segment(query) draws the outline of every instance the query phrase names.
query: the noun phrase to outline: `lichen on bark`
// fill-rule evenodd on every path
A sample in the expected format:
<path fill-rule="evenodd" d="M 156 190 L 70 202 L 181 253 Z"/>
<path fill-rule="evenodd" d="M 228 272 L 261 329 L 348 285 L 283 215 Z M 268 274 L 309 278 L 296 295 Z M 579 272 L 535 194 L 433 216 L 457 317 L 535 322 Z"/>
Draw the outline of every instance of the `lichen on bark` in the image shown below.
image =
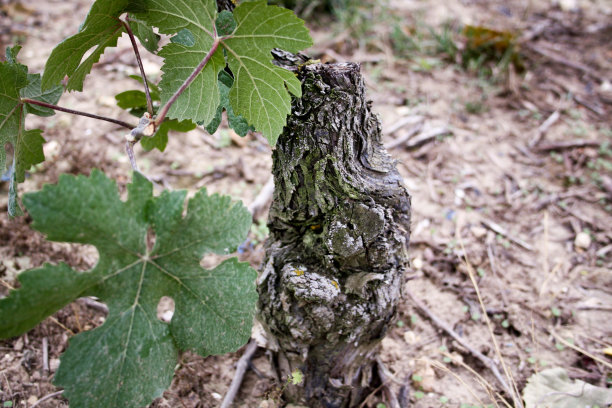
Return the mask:
<path fill-rule="evenodd" d="M 292 113 L 273 153 L 275 192 L 269 218 L 270 237 L 267 244 L 263 271 L 259 279 L 259 318 L 276 342 L 275 363 L 280 375 L 285 379 L 296 368 L 304 373 L 304 384 L 286 386 L 285 395 L 289 400 L 313 407 L 352 407 L 359 404 L 376 383 L 374 364 L 378 346 L 394 316 L 401 293 L 402 276 L 407 263 L 407 251 L 410 223 L 410 197 L 392 160 L 383 147 L 379 120 L 371 111 L 358 64 L 306 64 L 293 68 L 302 82 L 303 96 L 293 100 Z"/>

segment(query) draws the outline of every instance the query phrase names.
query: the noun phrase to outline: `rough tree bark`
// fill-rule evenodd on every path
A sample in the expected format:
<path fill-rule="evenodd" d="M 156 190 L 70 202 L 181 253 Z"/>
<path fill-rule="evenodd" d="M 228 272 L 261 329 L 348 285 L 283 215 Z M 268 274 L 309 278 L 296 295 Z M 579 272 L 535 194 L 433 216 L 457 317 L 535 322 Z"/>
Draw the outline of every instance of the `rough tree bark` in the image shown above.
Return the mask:
<path fill-rule="evenodd" d="M 365 98 L 365 89 L 358 64 L 302 65 L 294 69 L 302 82 L 303 96 L 293 101 L 292 113 L 273 153 L 273 168 L 275 191 L 269 218 L 270 234 L 262 273 L 259 280 L 259 317 L 274 341 L 275 365 L 282 379 L 298 368 L 304 375 L 304 384 L 284 388 L 288 400 L 315 408 L 356 407 L 376 385 L 375 358 L 381 341 L 394 315 L 401 294 L 402 276 L 406 266 L 410 223 L 410 197 L 392 160 L 382 145 L 380 124 Z"/>

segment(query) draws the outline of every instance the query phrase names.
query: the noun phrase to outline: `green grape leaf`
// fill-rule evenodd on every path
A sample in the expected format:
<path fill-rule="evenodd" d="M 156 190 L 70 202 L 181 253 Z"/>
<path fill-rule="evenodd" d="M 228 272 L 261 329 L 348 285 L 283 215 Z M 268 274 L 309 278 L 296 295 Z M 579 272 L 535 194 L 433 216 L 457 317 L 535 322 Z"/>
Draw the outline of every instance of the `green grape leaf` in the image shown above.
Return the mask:
<path fill-rule="evenodd" d="M 25 171 L 34 165 L 44 161 L 43 144 L 46 142 L 42 136 L 42 129 L 32 129 L 21 132 L 15 151 L 15 156 L 17 159 L 17 165 L 14 170 L 17 183 L 25 181 Z"/>
<path fill-rule="evenodd" d="M 58 90 L 54 89 L 44 93 L 40 90 L 40 76 L 29 74 L 26 66 L 18 63 L 16 57 L 20 47 L 15 47 L 7 49 L 7 61 L 0 63 L 0 173 L 4 173 L 7 163 L 6 144 L 11 144 L 13 152 L 13 157 L 9 190 L 9 200 L 8 211 L 10 216 L 21 215 L 17 195 L 17 183 L 25 181 L 25 172 L 33 165 L 44 161 L 42 146 L 45 142 L 42 136 L 42 131 L 38 129 L 25 130 L 25 115 L 30 112 L 45 116 L 53 113 L 34 105 L 24 104 L 21 100 L 22 95 L 34 99 L 56 103 L 59 98 Z"/>
<path fill-rule="evenodd" d="M 153 31 L 153 29 L 144 22 L 140 20 L 130 17 L 129 22 L 130 27 L 134 35 L 138 38 L 140 42 L 149 52 L 154 53 L 156 52 L 159 46 L 158 44 L 161 37 Z"/>
<path fill-rule="evenodd" d="M 17 63 L 17 55 L 21 49 L 23 47 L 19 45 L 16 45 L 12 47 L 7 47 L 5 52 L 6 56 L 6 61 L 10 62 L 11 63 Z"/>
<path fill-rule="evenodd" d="M 8 60 L 0 64 L 0 172 L 3 173 L 6 167 L 6 158 L 5 143 L 11 143 L 14 147 L 18 142 L 23 126 L 23 106 L 20 100 L 20 91 L 27 86 L 28 80 L 27 67 Z"/>
<path fill-rule="evenodd" d="M 196 124 L 188 120 L 180 121 L 173 119 L 165 119 L 159 127 L 154 135 L 150 137 L 144 137 L 139 141 L 144 150 L 149 151 L 155 148 L 163 152 L 167 146 L 168 138 L 168 132 L 171 130 L 177 131 L 185 133 L 190 131 L 196 128 Z"/>
<path fill-rule="evenodd" d="M 136 172 L 125 202 L 121 200 L 115 183 L 96 169 L 90 177 L 62 175 L 57 185 L 47 185 L 40 191 L 24 195 L 23 201 L 33 220 L 32 226 L 53 241 L 92 244 L 98 249 L 99 261 L 91 271 L 78 272 L 64 264 L 45 266 L 19 274 L 20 289 L 10 291 L 8 296 L 0 300 L 0 337 L 5 338 L 21 334 L 34 326 L 42 319 L 79 297 L 96 296 L 110 308 L 104 325 L 73 337 L 55 375 L 55 383 L 64 388 L 64 395 L 74 407 L 103 407 L 144 406 L 159 395 L 170 385 L 179 350 L 193 350 L 203 356 L 234 351 L 248 340 L 256 303 L 255 270 L 231 257 L 211 270 L 200 267 L 200 260 L 206 253 L 225 254 L 231 252 L 246 238 L 251 222 L 251 216 L 241 203 L 232 203 L 229 197 L 207 194 L 203 188 L 190 199 L 184 216 L 185 191 L 164 192 L 158 197 L 152 196 L 152 184 Z M 169 324 L 157 319 L 157 307 L 162 295 L 174 298 L 175 312 Z"/>
<path fill-rule="evenodd" d="M 216 2 L 212 0 L 196 0 L 177 2 L 173 0 L 143 0 L 146 12 L 138 14 L 139 18 L 158 28 L 161 34 L 173 35 L 170 43 L 164 46 L 158 54 L 164 58 L 163 73 L 160 83 L 162 106 L 166 103 L 192 73 L 212 48 L 217 10 Z M 209 123 L 214 116 L 219 104 L 219 92 L 216 78 L 219 71 L 226 66 L 222 50 L 218 48 L 204 68 L 170 108 L 167 116 L 181 121 L 187 119 L 197 122 Z"/>
<path fill-rule="evenodd" d="M 221 43 L 226 52 L 229 66 L 234 76 L 234 83 L 230 93 L 230 101 L 235 113 L 242 115 L 274 145 L 286 122 L 286 116 L 291 112 L 291 99 L 284 86 L 295 96 L 301 96 L 301 83 L 292 72 L 272 64 L 271 49 L 278 48 L 291 52 L 297 52 L 312 45 L 312 41 L 302 20 L 295 16 L 292 11 L 273 6 L 266 5 L 266 1 L 242 2 L 233 12 L 237 25 L 235 31 Z"/>
<path fill-rule="evenodd" d="M 131 114 L 139 118 L 147 111 L 147 106 L 146 95 L 143 91 L 137 90 L 130 90 L 117 94 L 115 97 L 118 106 L 123 109 L 127 109 Z M 148 81 L 149 90 L 154 110 L 155 112 L 159 106 L 160 96 L 160 91 L 156 84 Z M 142 84 L 144 79 L 137 75 L 130 75 L 129 77 L 136 80 Z"/>
<path fill-rule="evenodd" d="M 147 108 L 147 104 L 146 95 L 143 91 L 137 90 L 128 90 L 115 95 L 115 98 L 119 107 L 123 109 L 138 109 Z"/>
<path fill-rule="evenodd" d="M 41 78 L 40 74 L 28 74 L 28 85 L 24 88 L 20 90 L 20 97 L 32 99 L 51 104 L 57 104 L 63 92 L 63 88 L 61 84 L 44 91 L 41 88 Z M 26 112 L 44 117 L 52 116 L 56 112 L 52 109 L 31 104 L 26 104 Z"/>
<path fill-rule="evenodd" d="M 46 63 L 42 81 L 42 89 L 48 89 L 58 84 L 67 75 L 69 79 L 66 86 L 66 90 L 73 90 L 82 91 L 85 77 L 107 48 L 116 46 L 118 38 L 126 31 L 119 17 L 128 7 L 129 0 L 96 0 L 90 10 L 78 33 L 66 39 L 55 47 Z M 92 53 L 84 59 L 85 54 L 93 48 Z"/>
<path fill-rule="evenodd" d="M 196 128 L 196 124 L 189 120 L 179 121 L 175 119 L 170 119 L 166 118 L 159 127 L 154 135 L 150 137 L 144 137 L 139 141 L 144 150 L 149 151 L 155 148 L 163 152 L 167 146 L 168 138 L 168 132 L 171 130 L 182 132 L 188 132 Z M 115 96 L 118 106 L 124 109 L 128 109 L 130 113 L 140 118 L 147 109 L 146 96 L 144 92 L 137 90 L 129 90 L 121 93 Z M 153 102 L 159 101 L 159 90 L 151 87 L 150 91 Z"/>
<path fill-rule="evenodd" d="M 228 124 L 239 136 L 245 136 L 249 130 L 255 130 L 254 127 L 250 126 L 244 117 L 235 114 L 229 99 L 229 93 L 233 83 L 233 79 L 226 71 L 221 71 L 218 76 L 220 96 L 220 104 L 213 119 L 205 128 L 210 134 L 216 132 L 221 122 L 223 109 L 227 111 Z"/>

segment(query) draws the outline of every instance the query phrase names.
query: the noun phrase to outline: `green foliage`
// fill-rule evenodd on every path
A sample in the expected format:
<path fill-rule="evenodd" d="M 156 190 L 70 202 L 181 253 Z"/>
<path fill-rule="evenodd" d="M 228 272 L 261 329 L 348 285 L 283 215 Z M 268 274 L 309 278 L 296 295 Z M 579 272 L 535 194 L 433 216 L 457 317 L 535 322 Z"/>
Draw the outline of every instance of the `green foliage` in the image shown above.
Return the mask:
<path fill-rule="evenodd" d="M 27 67 L 17 62 L 16 57 L 21 47 L 7 48 L 7 61 L 0 64 L 0 173 L 4 172 L 7 167 L 7 154 L 4 145 L 11 144 L 13 151 L 12 168 L 9 190 L 9 200 L 8 211 L 10 216 L 22 215 L 17 198 L 17 183 L 25 181 L 25 171 L 33 165 L 44 161 L 42 146 L 44 142 L 40 129 L 25 130 L 25 118 L 28 113 L 44 116 L 53 115 L 53 111 L 34 105 L 24 103 L 20 98 L 28 98 L 46 102 L 56 103 L 61 95 L 61 88 L 56 87 L 44 92 L 40 89 L 40 75 L 28 74 Z"/>
<path fill-rule="evenodd" d="M 118 38 L 124 33 L 125 29 L 119 17 L 125 10 L 128 4 L 128 0 L 97 0 L 92 6 L 84 22 L 81 26 L 78 33 L 66 39 L 55 47 L 46 63 L 42 83 L 43 89 L 48 89 L 63 80 L 65 75 L 69 77 L 66 87 L 67 90 L 73 90 L 82 91 L 85 77 L 107 48 L 116 46 Z M 85 54 L 93 47 L 94 51 L 82 61 Z"/>
<path fill-rule="evenodd" d="M 256 299 L 254 270 L 234 258 L 224 261 L 212 270 L 203 269 L 199 263 L 205 253 L 225 254 L 234 250 L 245 238 L 251 222 L 251 214 L 240 204 L 231 204 L 230 198 L 217 195 L 208 196 L 203 189 L 188 201 L 187 214 L 182 216 L 186 191 L 163 192 L 159 197 L 152 197 L 152 184 L 137 172 L 128 188 L 128 200 L 121 201 L 114 182 L 97 170 L 89 178 L 63 175 L 57 185 L 47 185 L 39 192 L 25 194 L 24 202 L 33 220 L 33 227 L 53 241 L 92 244 L 99 250 L 99 261 L 93 270 L 79 273 L 65 264 L 49 265 L 22 273 L 19 278 L 22 287 L 0 301 L 0 335 L 4 338 L 20 335 L 60 308 L 82 296 L 95 296 L 109 306 L 109 315 L 101 327 L 78 335 L 71 340 L 55 378 L 75 407 L 138 406 L 147 404 L 169 386 L 180 350 L 193 350 L 204 356 L 234 351 L 249 338 Z M 156 318 L 156 307 L 162 295 L 174 298 L 177 308 L 169 325 Z M 153 246 L 148 237 L 152 234 L 156 237 Z"/>
<path fill-rule="evenodd" d="M 163 152 L 167 146 L 169 130 L 172 130 L 185 133 L 194 130 L 197 125 L 188 119 L 181 121 L 166 118 L 161 124 L 154 135 L 150 137 L 143 137 L 140 142 L 144 150 L 149 151 L 155 148 Z M 147 104 L 146 95 L 143 91 L 137 90 L 129 90 L 116 95 L 115 98 L 119 107 L 126 109 L 133 115 L 140 118 L 147 110 Z M 158 109 L 160 100 L 160 89 L 154 84 L 149 82 L 150 93 L 155 113 Z M 135 79 L 142 83 L 142 78 L 137 76 L 131 76 Z"/>
<path fill-rule="evenodd" d="M 299 385 L 303 383 L 303 374 L 299 369 L 295 369 L 291 374 L 289 381 L 290 382 L 294 385 Z"/>
<path fill-rule="evenodd" d="M 32 227 L 47 235 L 48 240 L 95 245 L 100 257 L 94 269 L 80 273 L 64 263 L 29 270 L 19 275 L 20 288 L 0 300 L 0 339 L 20 335 L 80 296 L 95 296 L 108 305 L 109 312 L 104 325 L 73 337 L 54 378 L 74 407 L 143 406 L 159 395 L 169 386 L 180 351 L 192 350 L 204 356 L 232 351 L 244 344 L 249 337 L 256 299 L 255 272 L 245 263 L 229 258 L 210 271 L 199 266 L 203 255 L 231 253 L 245 239 L 251 224 L 251 214 L 240 204 L 231 203 L 230 198 L 199 191 L 184 208 L 186 191 L 173 191 L 153 197 L 152 184 L 139 173 L 134 173 L 127 200 L 121 201 L 115 183 L 97 170 L 90 177 L 61 175 L 59 183 L 25 195 L 24 203 L 33 220 Z M 214 132 L 225 109 L 230 126 L 241 136 L 256 127 L 274 145 L 291 109 L 291 94 L 301 96 L 301 83 L 292 72 L 272 64 L 272 48 L 296 52 L 313 44 L 303 23 L 289 11 L 258 1 L 243 2 L 232 12 L 217 13 L 215 0 L 138 0 L 96 0 L 78 32 L 54 47 L 42 77 L 28 73 L 27 67 L 16 62 L 17 48 L 7 49 L 7 62 L 0 64 L 0 172 L 6 168 L 6 144 L 12 145 L 14 154 L 9 192 L 9 214 L 19 214 L 16 183 L 24 180 L 26 169 L 43 160 L 41 129 L 25 130 L 26 113 L 49 117 L 53 112 L 52 108 L 26 103 L 26 97 L 54 107 L 65 87 L 60 84 L 67 75 L 66 90 L 82 90 L 85 77 L 108 47 L 114 47 L 122 34 L 130 29 L 148 51 L 157 53 L 160 38 L 156 31 L 172 38 L 157 54 L 164 58 L 163 75 L 159 85 L 149 84 L 154 114 L 170 109 L 164 120 L 154 118 L 141 129 L 158 130 L 153 136 L 141 138 L 142 148 L 165 150 L 169 130 L 188 131 L 201 122 Z M 140 118 L 148 109 L 146 93 L 133 90 L 116 95 L 118 105 Z M 157 319 L 157 306 L 164 295 L 173 299 L 176 311 L 169 323 Z M 295 372 L 291 381 L 300 382 L 300 372 Z"/>
<path fill-rule="evenodd" d="M 249 130 L 254 130 L 254 128 L 248 124 L 247 120 L 240 115 L 236 115 L 230 103 L 229 97 L 229 93 L 233 83 L 233 79 L 226 71 L 220 71 L 218 78 L 218 82 L 220 93 L 220 103 L 217 109 L 215 116 L 206 127 L 207 131 L 212 134 L 217 130 L 221 122 L 222 113 L 225 108 L 226 111 L 229 125 L 239 136 L 245 136 Z"/>
<path fill-rule="evenodd" d="M 235 79 L 228 96 L 236 115 L 242 115 L 273 144 L 282 130 L 290 109 L 290 98 L 284 86 L 297 97 L 301 94 L 300 83 L 292 73 L 272 64 L 270 51 L 277 47 L 292 52 L 296 52 L 313 44 L 303 23 L 289 11 L 266 5 L 264 1 L 242 3 L 234 10 L 233 18 L 224 12 L 218 20 L 215 1 L 207 0 L 198 0 L 194 2 L 200 11 L 194 15 L 192 11 L 193 4 L 175 2 L 170 0 L 151 0 L 143 2 L 145 12 L 137 15 L 164 34 L 173 35 L 171 43 L 162 48 L 159 55 L 166 59 L 162 68 L 164 74 L 160 83 L 162 103 L 166 103 L 211 50 L 217 40 L 221 47 L 215 51 L 209 61 L 192 83 L 180 96 L 169 112 L 169 116 L 180 120 L 189 119 L 196 122 L 209 123 L 214 119 L 222 102 L 220 98 L 220 87 L 217 77 L 226 64 L 223 50 Z M 228 35 L 219 38 L 215 31 L 217 27 Z"/>
<path fill-rule="evenodd" d="M 166 119 L 159 127 L 155 134 L 151 137 L 143 137 L 141 140 L 141 145 L 145 151 L 149 151 L 155 148 L 163 152 L 165 150 L 168 140 L 168 134 L 170 130 L 186 133 L 196 128 L 196 124 L 189 120 L 179 121 L 175 119 Z"/>
<path fill-rule="evenodd" d="M 169 0 L 143 0 L 144 11 L 137 16 L 152 26 L 158 27 L 160 33 L 173 36 L 170 43 L 160 50 L 159 55 L 165 59 L 162 69 L 164 73 L 160 83 L 162 104 L 166 103 L 192 73 L 212 48 L 214 41 L 214 25 L 217 13 L 215 1 L 206 0 L 196 0 L 189 2 L 177 2 Z M 181 120 L 189 119 L 195 122 L 209 122 L 213 116 L 219 103 L 219 93 L 216 79 L 219 71 L 225 66 L 222 50 L 217 50 L 213 56 L 189 87 L 180 96 L 169 112 L 169 117 Z M 195 8 L 198 12 L 194 13 Z"/>
<path fill-rule="evenodd" d="M 479 75 L 487 77 L 493 75 L 497 71 L 506 72 L 511 63 L 519 71 L 524 70 L 524 65 L 519 51 L 518 38 L 514 33 L 506 31 L 500 31 L 486 27 L 467 25 L 462 29 L 462 35 L 464 39 L 464 45 L 462 53 L 462 64 L 464 68 L 470 69 L 476 71 Z"/>
<path fill-rule="evenodd" d="M 130 26 L 148 50 L 156 50 L 158 38 L 151 28 L 156 26 L 161 34 L 171 35 L 171 41 L 158 54 L 165 59 L 162 69 L 164 74 L 160 83 L 162 104 L 166 103 L 218 43 L 219 47 L 190 85 L 170 108 L 169 117 L 182 121 L 188 119 L 194 122 L 211 123 L 217 114 L 220 103 L 220 87 L 217 78 L 220 71 L 228 64 L 234 76 L 234 81 L 229 92 L 229 99 L 236 116 L 241 115 L 274 145 L 290 111 L 290 94 L 301 96 L 301 86 L 294 74 L 273 64 L 270 53 L 273 48 L 280 48 L 294 53 L 313 44 L 302 21 L 290 11 L 273 6 L 267 6 L 264 1 L 243 2 L 232 13 L 221 13 L 218 17 L 214 0 L 196 0 L 178 3 L 171 0 L 142 0 L 133 4 L 125 0 L 96 0 L 78 33 L 59 44 L 53 51 L 47 63 L 42 81 L 43 89 L 47 89 L 61 81 L 66 74 L 69 78 L 65 89 L 82 91 L 84 79 L 106 48 L 115 46 L 118 38 L 125 32 L 124 23 L 119 17 L 128 10 L 131 16 Z M 85 54 L 93 48 L 93 52 L 82 61 Z M 228 104 L 221 104 L 226 110 Z"/>
<path fill-rule="evenodd" d="M 295 16 L 291 11 L 272 6 L 267 6 L 263 0 L 256 2 L 244 2 L 235 9 L 234 15 L 237 25 L 235 30 L 222 44 L 228 57 L 228 64 L 234 75 L 234 82 L 229 94 L 230 102 L 236 114 L 243 116 L 274 145 L 286 122 L 286 116 L 291 112 L 290 95 L 284 90 L 285 86 L 294 96 L 301 97 L 301 83 L 291 72 L 272 64 L 270 54 L 272 48 L 279 48 L 291 52 L 297 52 L 313 44 L 302 21 Z"/>
<path fill-rule="evenodd" d="M 97 62 L 108 47 L 115 47 L 118 39 L 126 32 L 124 22 L 118 17 L 127 11 L 133 12 L 140 10 L 141 1 L 133 2 L 126 0 L 96 0 L 92 6 L 78 33 L 64 40 L 54 48 L 46 64 L 42 80 L 43 89 L 51 88 L 68 76 L 69 80 L 66 85 L 66 90 L 73 90 L 82 91 L 84 79 L 89 73 L 93 65 Z M 152 28 L 141 20 L 137 19 L 131 19 L 130 24 L 131 29 L 147 50 L 154 52 L 158 47 L 159 36 L 153 32 Z M 93 48 L 93 51 L 87 58 L 83 59 L 86 53 Z"/>

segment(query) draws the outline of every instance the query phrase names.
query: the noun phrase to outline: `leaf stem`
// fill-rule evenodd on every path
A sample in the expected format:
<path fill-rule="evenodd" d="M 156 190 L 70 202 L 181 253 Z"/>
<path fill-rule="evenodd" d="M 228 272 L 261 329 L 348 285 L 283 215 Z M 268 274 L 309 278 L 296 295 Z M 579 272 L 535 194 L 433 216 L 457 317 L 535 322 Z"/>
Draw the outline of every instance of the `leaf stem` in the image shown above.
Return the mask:
<path fill-rule="evenodd" d="M 21 102 L 24 103 L 41 106 L 55 110 L 77 115 L 88 117 L 109 122 L 114 123 L 118 125 L 129 129 L 133 129 L 135 127 L 128 123 L 118 120 L 102 116 L 80 111 L 78 111 L 62 107 L 44 102 L 27 98 L 21 98 Z"/>
<path fill-rule="evenodd" d="M 216 37 L 213 43 L 211 48 L 204 58 L 185 81 L 160 110 L 155 120 L 155 126 L 158 127 L 162 123 L 166 116 L 171 106 L 175 103 L 178 98 L 185 90 L 195 79 L 200 72 L 202 71 L 213 55 L 216 51 L 220 43 L 220 38 Z"/>
<path fill-rule="evenodd" d="M 135 39 L 134 35 L 128 22 L 121 20 L 122 24 L 123 24 L 130 39 L 134 52 L 140 71 L 145 91 L 147 103 L 147 109 L 150 115 L 153 116 L 153 106 L 149 88 L 142 61 Z M 129 22 L 129 15 L 127 18 Z"/>

